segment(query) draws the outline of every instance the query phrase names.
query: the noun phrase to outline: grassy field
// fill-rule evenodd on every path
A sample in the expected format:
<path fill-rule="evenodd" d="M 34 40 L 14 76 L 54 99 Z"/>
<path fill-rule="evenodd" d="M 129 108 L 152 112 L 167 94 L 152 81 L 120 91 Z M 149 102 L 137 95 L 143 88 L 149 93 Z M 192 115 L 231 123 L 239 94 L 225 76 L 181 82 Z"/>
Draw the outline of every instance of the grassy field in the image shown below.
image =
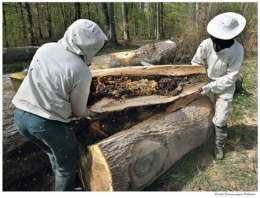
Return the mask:
<path fill-rule="evenodd" d="M 212 154 L 212 143 L 210 139 L 200 146 L 187 154 L 170 168 L 167 172 L 160 177 L 152 184 L 145 189 L 145 191 L 229 191 L 258 191 L 258 142 L 257 125 L 258 121 L 257 98 L 258 94 L 257 93 L 258 78 L 257 73 L 257 57 L 250 57 L 252 58 L 245 59 L 242 70 L 243 80 L 243 91 L 235 93 L 230 113 L 230 119 L 228 125 L 229 131 L 229 135 L 226 143 L 225 150 L 226 155 L 224 161 L 215 161 Z"/>

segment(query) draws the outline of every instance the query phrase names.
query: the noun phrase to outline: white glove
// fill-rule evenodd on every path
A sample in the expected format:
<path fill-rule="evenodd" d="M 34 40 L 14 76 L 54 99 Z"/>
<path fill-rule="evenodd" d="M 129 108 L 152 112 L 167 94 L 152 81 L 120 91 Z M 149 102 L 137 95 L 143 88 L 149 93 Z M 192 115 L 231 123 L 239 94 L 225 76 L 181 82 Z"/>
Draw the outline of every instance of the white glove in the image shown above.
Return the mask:
<path fill-rule="evenodd" d="M 83 116 L 84 117 L 95 117 L 96 115 L 97 114 L 91 111 L 87 108 L 86 109 L 86 110 Z"/>
<path fill-rule="evenodd" d="M 144 66 L 154 66 L 152 64 L 145 62 L 142 61 L 141 64 Z"/>
<path fill-rule="evenodd" d="M 97 113 L 95 113 L 91 111 L 90 110 L 88 115 L 91 117 L 93 117 L 97 116 Z"/>
<path fill-rule="evenodd" d="M 211 86 L 209 82 L 208 84 L 202 87 L 201 95 L 205 95 L 206 94 L 210 91 L 212 87 Z"/>

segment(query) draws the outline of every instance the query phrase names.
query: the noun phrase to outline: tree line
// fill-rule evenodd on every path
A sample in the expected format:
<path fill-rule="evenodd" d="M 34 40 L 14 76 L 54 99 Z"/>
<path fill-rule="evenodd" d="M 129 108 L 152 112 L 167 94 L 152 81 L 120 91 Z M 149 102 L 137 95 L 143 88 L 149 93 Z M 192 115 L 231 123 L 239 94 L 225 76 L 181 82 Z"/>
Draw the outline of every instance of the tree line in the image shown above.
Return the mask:
<path fill-rule="evenodd" d="M 138 3 L 134 2 L 46 2 L 3 2 L 3 47 L 34 46 L 39 46 L 47 42 L 54 42 L 62 38 L 67 28 L 76 20 L 82 18 L 89 19 L 98 24 L 108 37 L 110 44 L 119 45 L 119 40 L 127 44 L 132 41 L 145 40 L 155 40 L 170 39 L 177 43 L 178 48 L 178 52 L 183 54 L 183 56 L 193 54 L 201 41 L 208 37 L 206 29 L 208 23 L 215 15 L 225 12 L 236 12 L 241 14 L 247 19 L 247 25 L 241 36 L 237 39 L 244 45 L 247 55 L 257 54 L 257 26 L 258 22 L 257 3 L 251 2 L 239 2 L 235 3 L 231 2 L 210 2 L 206 3 L 190 2 L 142 2 Z"/>

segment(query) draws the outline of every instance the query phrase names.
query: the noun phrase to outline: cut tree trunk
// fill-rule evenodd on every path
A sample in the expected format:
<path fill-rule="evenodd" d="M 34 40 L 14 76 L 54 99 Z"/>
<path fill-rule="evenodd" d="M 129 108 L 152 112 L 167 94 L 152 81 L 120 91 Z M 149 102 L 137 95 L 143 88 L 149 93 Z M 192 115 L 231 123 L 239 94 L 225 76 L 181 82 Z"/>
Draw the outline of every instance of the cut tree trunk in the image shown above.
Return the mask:
<path fill-rule="evenodd" d="M 147 105 L 138 105 L 134 102 L 130 105 L 121 107 L 117 110 L 117 105 L 111 105 L 109 110 L 104 111 L 104 117 L 94 120 L 84 118 L 73 120 L 72 124 L 79 141 L 81 157 L 80 162 L 81 166 L 80 171 L 83 178 L 82 181 L 85 186 L 88 181 L 90 190 L 122 190 L 126 189 L 130 190 L 141 189 L 155 179 L 166 170 L 179 158 L 193 148 L 204 142 L 207 135 L 206 130 L 210 125 L 212 107 L 206 106 L 209 103 L 204 99 L 200 99 L 199 88 L 206 83 L 205 73 L 200 66 L 193 67 L 181 66 L 156 66 L 158 67 L 136 67 L 137 71 L 142 68 L 142 72 L 134 72 L 134 68 L 104 70 L 106 72 L 98 71 L 93 72 L 93 82 L 97 81 L 97 78 L 106 74 L 117 76 L 120 74 L 125 77 L 138 76 L 145 77 L 155 77 L 155 75 L 182 77 L 181 82 L 185 81 L 183 89 L 174 96 L 179 96 L 170 101 L 161 101 Z M 3 185 L 6 186 L 50 167 L 50 163 L 46 154 L 35 145 L 24 138 L 14 129 L 13 116 L 14 107 L 11 102 L 15 93 L 10 80 L 10 75 L 4 75 L 3 110 Z M 156 171 L 156 175 L 143 175 L 140 181 L 134 181 L 136 176 L 132 174 L 128 176 L 132 178 L 130 186 L 126 187 L 127 183 L 122 182 L 122 186 L 120 186 L 119 176 L 114 173 L 118 168 L 119 174 L 121 170 L 130 171 L 124 168 L 130 166 L 138 169 L 142 162 L 137 162 L 137 165 L 131 164 L 124 164 L 125 158 L 132 163 L 139 149 L 144 157 L 146 152 L 154 152 L 154 148 L 161 149 L 161 143 L 155 139 L 161 139 L 163 143 L 174 141 L 174 146 L 176 140 L 172 139 L 169 130 L 174 130 L 174 137 L 176 137 L 183 141 L 187 140 L 188 146 L 183 143 L 183 148 L 180 147 L 173 156 L 173 160 L 162 162 L 166 165 L 161 169 Z M 102 149 L 108 141 L 115 147 L 119 148 L 124 147 L 134 149 L 132 154 L 129 150 L 123 152 L 125 156 L 115 153 L 111 147 L 111 156 L 107 155 L 110 150 Z M 101 181 L 99 186 L 96 186 L 96 182 L 100 176 L 98 172 L 102 171 L 102 167 L 106 167 L 107 172 L 101 175 L 107 180 L 111 180 L 109 186 L 104 186 Z M 200 75 L 204 76 L 201 81 L 195 81 L 193 84 L 188 80 Z M 163 127 L 160 133 L 154 135 L 154 131 L 159 126 Z M 110 162 L 117 159 L 124 160 L 116 165 Z M 140 133 L 141 137 L 130 135 L 133 131 Z M 175 150 L 170 143 L 162 148 L 171 149 Z M 152 150 L 144 150 L 147 144 L 151 145 Z M 136 170 L 138 175 L 143 174 L 144 170 Z M 187 117 L 187 121 L 176 123 L 185 117 Z M 187 131 L 190 136 L 190 140 L 187 136 L 183 131 Z M 152 164 L 147 158 L 144 163 Z M 195 129 L 194 135 L 190 131 L 191 128 Z M 90 97 L 95 95 L 92 89 Z M 196 130 L 201 131 L 201 135 L 197 134 Z M 121 136 L 124 144 L 120 145 Z M 122 137 L 125 132 L 127 140 Z M 174 68 L 174 73 L 168 67 Z M 110 164 L 103 164 L 104 160 Z M 134 141 L 140 139 L 138 144 Z M 184 112 L 184 117 L 179 117 Z M 157 160 L 158 154 L 154 154 Z M 143 140 L 141 136 L 148 140 Z M 185 90 L 191 90 L 186 93 Z M 198 124 L 196 129 L 195 123 Z M 136 144 L 136 148 L 132 145 Z M 101 169 L 97 169 L 99 165 Z"/>
<path fill-rule="evenodd" d="M 81 179 L 85 189 L 89 189 L 92 191 L 136 191 L 141 190 L 152 182 L 167 170 L 178 160 L 185 154 L 202 144 L 212 133 L 213 127 L 212 128 L 213 107 L 211 101 L 206 97 L 202 97 L 198 99 L 186 106 L 185 101 L 192 101 L 192 99 L 199 97 L 197 93 L 188 96 L 168 106 L 165 111 L 154 115 L 142 122 L 128 129 L 121 131 L 110 137 L 88 147 L 88 152 L 85 146 L 81 143 L 80 151 L 79 170 Z M 178 108 L 183 105 L 184 107 L 176 112 L 176 107 Z"/>
<path fill-rule="evenodd" d="M 131 66 L 140 66 L 142 61 L 150 63 L 154 65 L 160 65 L 173 64 L 175 55 L 176 48 L 176 44 L 173 42 L 169 40 L 166 41 L 158 42 L 152 44 L 148 44 L 141 47 L 135 50 L 129 50 L 131 51 L 112 53 L 104 55 L 96 56 L 91 64 L 90 69 L 92 70 L 112 68 L 115 68 Z"/>

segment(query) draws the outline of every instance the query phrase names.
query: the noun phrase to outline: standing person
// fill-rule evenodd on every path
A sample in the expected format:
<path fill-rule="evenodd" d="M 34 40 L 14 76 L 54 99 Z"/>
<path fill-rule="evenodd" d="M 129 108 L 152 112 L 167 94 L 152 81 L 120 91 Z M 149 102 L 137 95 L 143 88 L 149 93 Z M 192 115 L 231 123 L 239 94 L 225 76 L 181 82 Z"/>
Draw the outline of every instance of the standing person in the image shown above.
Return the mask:
<path fill-rule="evenodd" d="M 98 25 L 89 20 L 79 19 L 72 24 L 65 33 L 63 38 L 57 42 L 45 44 L 39 48 L 33 58 L 29 68 L 28 73 L 12 101 L 16 108 L 14 113 L 15 125 L 20 134 L 36 144 L 46 152 L 50 159 L 55 176 L 55 191 L 73 191 L 74 189 L 78 156 L 78 142 L 74 132 L 70 124 L 72 117 L 84 116 L 82 117 L 93 116 L 95 115 L 87 109 L 87 105 L 92 77 L 89 67 L 96 53 L 103 48 L 108 39 Z"/>
<path fill-rule="evenodd" d="M 246 20 L 242 15 L 232 12 L 228 12 L 217 15 L 210 21 L 207 27 L 207 31 L 211 37 L 202 42 L 198 48 L 191 62 L 192 65 L 205 65 L 207 70 L 207 74 L 210 80 L 210 83 L 203 87 L 201 94 L 206 95 L 215 103 L 215 114 L 213 120 L 215 127 L 214 137 L 215 151 L 215 156 L 217 160 L 222 160 L 224 156 L 223 149 L 227 135 L 228 137 L 227 125 L 229 113 L 229 109 L 232 101 L 235 90 L 235 83 L 238 78 L 244 57 L 244 49 L 242 45 L 234 39 L 243 31 L 246 24 Z"/>

